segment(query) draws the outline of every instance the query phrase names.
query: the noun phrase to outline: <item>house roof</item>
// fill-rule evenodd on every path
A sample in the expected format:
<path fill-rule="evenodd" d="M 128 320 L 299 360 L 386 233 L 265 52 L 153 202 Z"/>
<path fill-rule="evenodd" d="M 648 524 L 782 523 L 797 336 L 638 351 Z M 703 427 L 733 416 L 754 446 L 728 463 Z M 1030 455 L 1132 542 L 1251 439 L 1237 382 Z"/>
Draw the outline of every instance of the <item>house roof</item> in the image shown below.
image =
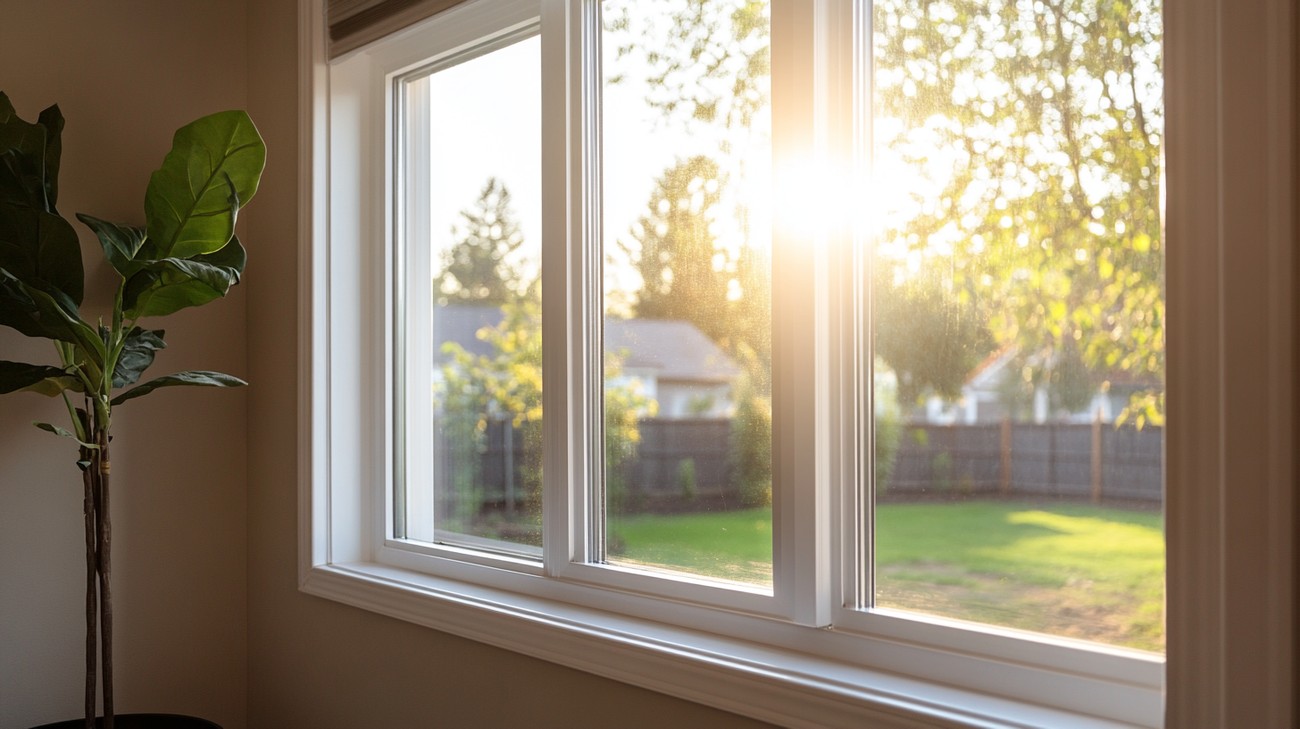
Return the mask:
<path fill-rule="evenodd" d="M 605 350 L 622 354 L 622 367 L 628 370 L 651 371 L 660 381 L 729 382 L 740 374 L 741 370 L 734 360 L 690 322 L 678 320 L 624 319 L 606 317 L 605 322 Z M 442 349 L 446 342 L 456 342 L 472 355 L 491 355 L 491 346 L 477 337 L 479 329 L 498 325 L 504 316 L 499 308 L 487 306 L 454 305 L 435 308 L 433 316 L 433 337 L 435 344 L 435 362 L 442 363 L 449 359 Z"/>
<path fill-rule="evenodd" d="M 1005 345 L 991 353 L 968 373 L 965 384 L 971 387 L 978 388 L 994 387 L 1002 376 L 1005 368 L 1018 352 L 1018 348 L 1013 345 Z"/>
<path fill-rule="evenodd" d="M 974 389 L 990 389 L 996 387 L 1002 378 L 1006 376 L 1007 368 L 1015 359 L 1019 352 L 1018 346 L 1009 343 L 991 353 L 968 373 L 965 385 Z M 1158 385 L 1159 381 L 1150 377 L 1137 376 L 1120 369 L 1111 369 L 1103 378 L 1113 385 L 1134 385 L 1147 386 Z"/>
<path fill-rule="evenodd" d="M 605 318 L 605 351 L 623 354 L 622 366 L 626 369 L 653 370 L 660 381 L 671 380 L 707 382 L 729 382 L 740 374 L 740 369 L 734 360 L 690 322 L 678 320 L 628 319 Z"/>

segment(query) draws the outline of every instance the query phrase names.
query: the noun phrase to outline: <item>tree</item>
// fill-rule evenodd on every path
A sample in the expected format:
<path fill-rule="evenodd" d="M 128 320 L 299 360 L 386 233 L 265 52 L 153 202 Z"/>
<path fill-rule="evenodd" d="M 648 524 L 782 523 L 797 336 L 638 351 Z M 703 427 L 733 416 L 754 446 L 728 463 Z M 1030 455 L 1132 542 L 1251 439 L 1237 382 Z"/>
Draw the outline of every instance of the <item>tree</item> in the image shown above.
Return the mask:
<path fill-rule="evenodd" d="M 1162 163 L 1161 18 L 1158 0 L 1051 0 L 1035 4 L 996 0 L 935 0 L 921 6 L 901 0 L 881 0 L 873 4 L 875 154 L 878 170 L 889 160 L 928 177 L 942 189 L 882 229 L 883 256 L 943 272 L 955 305 L 975 307 L 998 343 L 1018 346 L 1038 381 L 1060 379 L 1051 367 L 1077 358 L 1087 380 L 1100 382 L 1116 371 L 1151 387 L 1132 403 L 1142 419 L 1161 419 L 1164 360 L 1164 290 L 1159 190 Z M 692 120 L 718 120 L 729 127 L 764 104 L 770 55 L 764 3 L 681 0 L 670 14 L 675 31 L 644 27 L 639 47 L 633 39 L 619 45 L 619 54 L 642 52 L 650 83 L 662 85 L 662 95 L 648 101 L 669 116 L 690 108 Z M 630 34 L 638 32 L 627 5 L 610 14 L 607 29 Z M 883 301 L 895 292 L 887 288 L 875 293 L 880 308 L 904 317 L 909 309 Z M 877 326 L 907 328 L 907 323 L 877 319 Z"/>
<path fill-rule="evenodd" d="M 656 319 L 678 319 L 690 321 L 714 341 L 721 342 L 728 338 L 728 286 L 735 272 L 728 271 L 729 256 L 717 247 L 711 225 L 720 197 L 722 183 L 716 161 L 704 156 L 695 156 L 669 167 L 656 182 L 647 204 L 647 209 L 631 232 L 638 246 L 623 245 L 642 281 L 633 309 L 636 317 Z"/>
<path fill-rule="evenodd" d="M 770 3 L 752 0 L 671 0 L 651 4 L 609 0 L 602 5 L 606 31 L 617 51 L 605 83 L 626 84 L 629 72 L 640 75 L 647 92 L 644 103 L 660 113 L 662 122 L 707 142 L 711 157 L 695 157 L 664 172 L 649 200 L 650 214 L 638 222 L 634 237 L 644 242 L 646 232 L 667 224 L 667 246 L 657 248 L 668 264 L 630 252 L 645 283 L 637 296 L 642 300 L 684 295 L 696 302 L 658 307 L 653 304 L 633 308 L 638 316 L 663 317 L 665 308 L 681 312 L 707 334 L 742 363 L 761 392 L 770 392 L 771 329 L 771 273 L 766 241 L 750 240 L 749 201 L 723 195 L 728 180 L 743 183 L 752 164 L 750 156 L 770 146 L 770 59 Z M 658 210 L 662 200 L 698 200 L 676 189 L 698 173 L 717 182 L 694 215 L 688 209 Z M 741 234 L 739 244 L 719 246 L 711 229 L 725 216 L 732 216 Z M 670 283 L 685 275 L 693 279 L 679 289 Z"/>
<path fill-rule="evenodd" d="M 904 406 L 915 404 L 924 394 L 933 393 L 948 399 L 957 399 L 969 372 L 993 350 L 993 339 L 978 308 L 963 302 L 957 292 L 948 289 L 942 277 L 926 273 L 894 282 L 894 267 L 886 261 L 880 261 L 874 276 L 873 297 L 875 328 L 875 352 L 896 375 L 898 383 L 897 399 Z"/>
<path fill-rule="evenodd" d="M 919 170 L 930 170 L 943 191 L 923 211 L 886 229 L 882 238 L 896 253 L 922 257 L 926 268 L 947 271 L 948 283 L 968 305 L 984 310 L 998 342 L 1017 345 L 1041 381 L 1099 379 L 1116 370 L 1153 386 L 1138 405 L 1141 418 L 1161 418 L 1160 390 L 1164 367 L 1164 310 L 1159 193 L 1162 133 L 1159 5 L 1153 0 L 1061 0 L 1030 5 L 994 0 L 950 0 L 928 4 L 925 23 L 916 21 L 916 7 L 896 0 L 875 4 L 876 116 L 894 123 L 877 125 L 878 156 L 892 155 Z M 926 157 L 946 148 L 954 151 L 939 163 Z"/>
<path fill-rule="evenodd" d="M 524 287 L 514 257 L 524 240 L 511 205 L 511 196 L 506 184 L 491 176 L 484 185 L 474 206 L 461 211 L 461 222 L 450 231 L 457 241 L 445 254 L 443 270 L 434 283 L 442 304 L 476 304 L 501 306 L 517 298 Z"/>
<path fill-rule="evenodd" d="M 505 419 L 526 434 L 540 435 L 540 429 L 525 427 L 541 423 L 543 415 L 542 372 L 541 303 L 537 295 L 516 298 L 502 306 L 503 318 L 498 324 L 480 329 L 476 336 L 491 346 L 489 354 L 473 355 L 458 343 L 447 342 L 443 350 L 450 357 L 441 367 L 442 377 L 434 392 L 442 406 L 441 420 L 459 452 L 451 455 L 457 462 L 452 486 L 457 495 L 457 518 L 466 529 L 482 504 L 476 462 L 489 421 Z M 635 383 L 606 387 L 605 404 L 607 489 L 612 493 L 622 494 L 621 464 L 634 455 L 639 438 L 638 416 L 655 412 L 656 404 L 644 395 Z M 540 462 L 525 486 L 534 500 L 540 499 Z M 606 381 L 618 379 L 619 369 L 615 362 L 606 366 Z M 531 451 L 541 453 L 540 439 Z"/>
<path fill-rule="evenodd" d="M 669 119 L 681 115 L 705 123 L 719 123 L 729 129 L 749 126 L 757 113 L 768 105 L 770 93 L 770 3 L 753 0 L 678 0 L 668 5 L 668 12 L 634 15 L 633 7 L 647 5 L 629 0 L 617 0 L 604 3 L 605 30 L 623 36 L 617 47 L 617 58 L 639 56 L 634 67 L 645 70 L 645 81 L 656 93 L 645 101 Z M 618 84 L 625 79 L 616 75 L 607 81 Z"/>

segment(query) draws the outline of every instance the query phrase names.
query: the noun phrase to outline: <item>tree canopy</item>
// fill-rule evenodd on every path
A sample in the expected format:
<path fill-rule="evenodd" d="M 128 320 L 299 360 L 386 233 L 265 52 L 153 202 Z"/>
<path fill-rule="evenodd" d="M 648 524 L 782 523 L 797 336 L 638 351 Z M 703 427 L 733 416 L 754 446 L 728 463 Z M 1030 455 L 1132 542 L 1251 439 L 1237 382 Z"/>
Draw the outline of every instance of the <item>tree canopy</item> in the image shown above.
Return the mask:
<path fill-rule="evenodd" d="M 1072 391 L 1096 387 L 1117 376 L 1146 388 L 1133 404 L 1140 421 L 1162 419 L 1165 315 L 1161 209 L 1162 141 L 1161 13 L 1158 0 L 936 0 L 919 5 L 898 0 L 873 3 L 873 138 L 877 196 L 899 203 L 878 222 L 873 284 L 879 354 L 918 387 L 950 396 L 967 372 L 942 369 L 967 366 L 971 349 L 983 328 L 996 346 L 1015 346 L 1031 383 L 1052 383 Z M 618 54 L 641 54 L 647 84 L 657 90 L 648 102 L 669 118 L 736 128 L 766 106 L 770 57 L 766 2 L 679 0 L 665 15 L 674 29 L 670 33 L 631 12 L 632 5 L 611 3 L 606 29 L 626 34 Z M 918 342 L 941 339 L 957 331 L 960 342 L 941 347 L 925 368 L 915 356 Z"/>
<path fill-rule="evenodd" d="M 514 256 L 525 241 L 511 205 L 511 195 L 506 185 L 492 176 L 485 183 L 474 205 L 460 212 L 461 220 L 451 228 L 456 242 L 444 255 L 442 273 L 436 278 L 434 287 L 442 304 L 457 303 L 501 306 L 518 297 L 527 288 Z"/>
<path fill-rule="evenodd" d="M 992 0 L 947 0 L 928 4 L 920 20 L 915 6 L 894 0 L 875 3 L 875 103 L 877 158 L 892 157 L 929 178 L 916 186 L 939 191 L 916 201 L 916 214 L 898 218 L 882 232 L 880 254 L 944 274 L 964 305 L 984 314 L 997 341 L 1017 346 L 1044 380 L 1087 377 L 1097 384 L 1118 373 L 1151 386 L 1138 408 L 1141 418 L 1159 418 L 1164 362 L 1164 304 L 1160 195 L 1162 126 L 1159 5 L 1152 0 L 1065 0 L 1029 4 Z"/>

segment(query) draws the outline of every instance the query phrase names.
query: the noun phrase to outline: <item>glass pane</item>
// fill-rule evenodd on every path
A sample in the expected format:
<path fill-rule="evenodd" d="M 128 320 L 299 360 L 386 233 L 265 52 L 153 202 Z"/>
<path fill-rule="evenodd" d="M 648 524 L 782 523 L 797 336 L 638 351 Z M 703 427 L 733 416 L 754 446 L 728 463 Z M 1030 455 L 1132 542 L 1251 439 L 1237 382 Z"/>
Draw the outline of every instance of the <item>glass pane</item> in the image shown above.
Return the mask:
<path fill-rule="evenodd" d="M 1163 122 L 1160 0 L 1081 0 L 1067 3 L 943 0 L 925 5 L 886 0 L 874 3 L 874 250 L 870 268 L 874 323 L 875 605 L 1156 651 L 1164 650 L 1163 587 L 1164 262 L 1161 204 Z"/>
<path fill-rule="evenodd" d="M 409 460 L 428 459 L 423 483 L 408 477 L 406 525 L 408 538 L 541 554 L 542 381 L 540 262 L 541 258 L 540 109 L 539 39 L 535 36 L 407 82 L 407 97 L 409 121 L 427 126 L 427 197 L 410 205 L 408 231 L 426 225 L 424 239 L 410 239 L 408 265 L 427 276 L 426 299 L 416 294 L 426 282 L 408 277 L 408 307 L 431 306 L 427 320 L 432 402 L 429 442 L 409 444 Z M 408 153 L 425 156 L 416 134 Z M 408 162 L 410 174 L 419 175 L 420 159 Z M 408 313 L 408 328 L 422 320 L 418 312 Z M 410 388 L 423 373 L 408 372 L 407 381 Z"/>
<path fill-rule="evenodd" d="M 606 558 L 612 562 L 770 586 L 772 573 L 771 466 L 771 226 L 770 213 L 771 135 L 768 56 L 769 4 L 742 0 L 678 0 L 650 3 L 631 0 L 606 0 L 603 4 L 603 148 Z"/>

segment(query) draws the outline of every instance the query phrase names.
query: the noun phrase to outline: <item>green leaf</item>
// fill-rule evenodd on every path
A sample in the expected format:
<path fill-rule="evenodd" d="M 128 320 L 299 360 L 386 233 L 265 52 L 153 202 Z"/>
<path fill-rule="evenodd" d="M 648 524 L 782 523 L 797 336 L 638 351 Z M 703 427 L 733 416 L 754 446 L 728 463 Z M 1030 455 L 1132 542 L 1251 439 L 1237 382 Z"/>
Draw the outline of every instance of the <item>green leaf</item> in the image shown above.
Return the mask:
<path fill-rule="evenodd" d="M 51 212 L 55 211 L 58 193 L 58 178 L 61 161 L 61 136 L 65 123 L 64 119 L 57 105 L 53 105 L 42 111 L 38 118 L 38 124 L 46 128 L 45 161 L 45 171 L 44 184 L 46 196 L 46 208 Z"/>
<path fill-rule="evenodd" d="M 62 369 L 54 367 L 7 361 L 0 361 L 0 395 L 27 389 L 42 382 L 48 378 L 60 378 L 66 374 Z"/>
<path fill-rule="evenodd" d="M 165 332 L 161 330 L 146 330 L 135 326 L 127 335 L 124 346 L 116 364 L 112 384 L 114 388 L 124 387 L 136 383 L 147 368 L 152 365 L 157 351 L 163 349 L 167 346 L 163 339 Z"/>
<path fill-rule="evenodd" d="M 184 308 L 202 305 L 226 295 L 230 287 L 238 283 L 247 259 L 246 252 L 236 237 L 232 237 L 228 244 L 214 253 L 196 256 L 190 259 L 168 258 L 149 262 L 147 266 L 129 279 L 124 291 L 123 299 L 126 316 L 133 319 L 148 316 L 164 316 Z"/>
<path fill-rule="evenodd" d="M 151 243 L 150 258 L 186 258 L 219 250 L 231 239 L 237 210 L 251 199 L 256 192 L 265 162 L 265 146 L 250 118 L 244 111 L 227 111 L 204 117 L 178 130 L 173 138 L 173 147 L 150 180 L 145 199 L 147 229 Z"/>
<path fill-rule="evenodd" d="M 66 392 L 82 393 L 86 390 L 80 378 L 65 374 L 58 377 L 47 378 L 24 389 L 48 397 L 57 397 Z"/>
<path fill-rule="evenodd" d="M 0 121 L 0 200 L 43 210 L 48 210 L 45 180 L 47 174 L 45 160 L 48 131 L 44 126 L 27 122 L 18 117 L 6 100 L 9 112 Z"/>
<path fill-rule="evenodd" d="M 38 428 L 75 441 L 82 447 L 87 449 L 96 450 L 100 447 L 95 444 L 88 443 L 80 439 L 73 433 L 62 427 L 48 423 L 40 422 L 32 422 Z"/>
<path fill-rule="evenodd" d="M 0 267 L 0 325 L 9 326 L 28 336 L 59 340 L 78 345 L 97 367 L 102 368 L 106 357 L 106 351 L 104 343 L 97 333 L 78 316 L 76 305 L 61 292 L 48 292 L 26 284 L 4 269 Z"/>
<path fill-rule="evenodd" d="M 63 119 L 57 107 L 50 107 L 41 113 L 38 124 L 29 123 L 18 117 L 6 96 L 0 106 L 0 266 L 25 283 L 47 290 L 63 292 L 78 306 L 83 297 L 83 273 L 79 243 L 75 232 L 55 209 Z"/>
<path fill-rule="evenodd" d="M 146 239 L 145 229 L 140 227 L 127 226 L 109 222 L 79 213 L 75 216 L 96 234 L 109 262 L 124 278 L 128 278 L 142 268 L 142 264 L 134 260 Z"/>
<path fill-rule="evenodd" d="M 222 373 L 207 371 L 187 371 L 157 378 L 118 395 L 110 403 L 115 406 L 119 405 L 128 400 L 146 395 L 156 389 L 167 387 L 186 386 L 209 387 L 233 387 L 244 386 L 248 383 L 236 377 Z"/>
<path fill-rule="evenodd" d="M 57 334 L 44 326 L 36 312 L 36 304 L 24 291 L 19 281 L 0 267 L 0 325 L 11 327 L 28 337 L 58 339 Z"/>
<path fill-rule="evenodd" d="M 83 297 L 83 268 L 80 245 L 75 231 L 66 220 L 55 214 L 34 208 L 0 202 L 0 266 L 25 283 L 47 290 L 56 290 L 67 295 L 75 305 L 79 305 Z"/>

